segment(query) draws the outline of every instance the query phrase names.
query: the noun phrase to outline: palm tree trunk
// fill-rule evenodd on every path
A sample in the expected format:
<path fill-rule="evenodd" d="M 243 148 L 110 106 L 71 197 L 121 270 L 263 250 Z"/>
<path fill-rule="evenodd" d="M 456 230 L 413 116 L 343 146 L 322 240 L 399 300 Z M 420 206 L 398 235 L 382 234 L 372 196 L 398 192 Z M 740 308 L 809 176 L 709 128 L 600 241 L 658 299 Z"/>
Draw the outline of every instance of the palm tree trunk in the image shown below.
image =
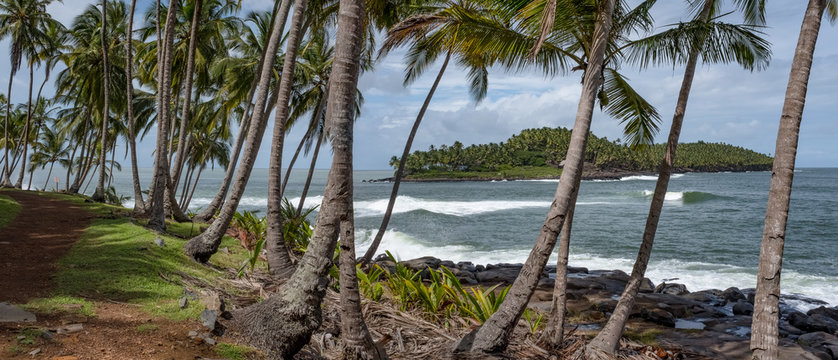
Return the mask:
<path fill-rule="evenodd" d="M 394 182 L 389 201 L 379 229 L 373 241 L 360 262 L 365 265 L 370 262 L 375 254 L 386 230 L 388 226 L 397 197 L 400 185 L 404 172 L 407 157 L 409 156 L 413 141 L 426 111 L 450 60 L 451 52 L 449 51 L 446 56 L 441 68 L 417 116 L 407 140 L 394 180 Z"/>
<path fill-rule="evenodd" d="M 83 184 L 83 179 L 86 175 L 85 171 L 88 167 L 89 160 L 91 157 L 89 153 L 92 153 L 90 146 L 91 135 L 92 131 L 88 131 L 88 125 L 92 120 L 88 111 L 88 118 L 84 125 L 83 140 L 81 146 L 81 151 L 79 159 L 79 164 L 77 173 L 73 183 L 70 189 L 70 193 L 77 193 Z"/>
<path fill-rule="evenodd" d="M 261 70 L 258 90 L 242 159 L 231 191 L 229 200 L 224 204 L 218 217 L 206 231 L 190 240 L 184 247 L 186 253 L 193 259 L 199 262 L 204 263 L 208 261 L 211 255 L 215 253 L 242 197 L 255 161 L 267 123 L 264 111 L 268 96 L 270 83 L 275 56 L 266 56 Z M 290 8 L 290 1 L 283 1 L 278 12 L 278 21 L 274 23 L 268 43 L 265 50 L 265 54 L 276 54 L 279 47 L 279 42 Z"/>
<path fill-rule="evenodd" d="M 178 145 L 176 152 L 177 154 L 174 162 L 175 167 L 172 173 L 172 179 L 174 186 L 178 185 L 180 178 L 182 166 L 186 158 L 185 147 L 187 128 L 190 118 L 191 95 L 192 93 L 194 68 L 197 39 L 198 26 L 202 9 L 203 0 L 195 0 L 193 15 L 191 26 L 188 52 L 186 73 L 184 74 L 185 80 L 185 94 L 181 116 L 180 131 Z"/>
<path fill-rule="evenodd" d="M 6 115 L 4 123 L 4 145 L 5 159 L 2 177 L 3 177 L 2 187 L 12 187 L 10 177 L 13 170 L 9 165 L 11 163 L 9 155 L 9 128 L 11 101 L 11 92 L 13 80 L 15 74 L 15 70 L 13 67 L 10 71 L 10 76 L 8 86 L 7 94 Z"/>
<path fill-rule="evenodd" d="M 310 244 L 298 267 L 282 291 L 267 300 L 244 309 L 234 315 L 241 326 L 244 336 L 252 342 L 278 358 L 290 358 L 309 342 L 312 332 L 321 325 L 321 304 L 328 282 L 328 271 L 332 264 L 331 258 L 339 235 L 345 239 L 353 229 L 341 225 L 351 221 L 352 193 L 352 130 L 363 28 L 363 0 L 341 0 L 340 5 L 333 75 L 335 80 L 329 99 L 328 120 L 333 137 L 334 156 L 323 200 Z M 352 276 L 346 277 L 341 273 L 342 302 L 341 323 L 341 339 L 344 344 L 344 357 L 348 359 L 377 359 L 386 358 L 386 354 L 374 345 L 360 314 L 360 301 L 349 301 L 353 298 L 358 299 L 357 284 Z M 354 263 L 352 259 L 343 262 L 355 272 Z M 342 251 L 351 252 L 351 238 L 348 246 L 343 244 Z"/>
<path fill-rule="evenodd" d="M 155 162 L 155 170 L 151 200 L 151 211 L 148 227 L 156 231 L 165 231 L 165 221 L 166 209 L 171 204 L 167 204 L 171 199 L 168 172 L 169 159 L 168 152 L 168 135 L 171 110 L 172 48 L 177 7 L 180 3 L 175 0 L 170 0 L 168 10 L 164 35 L 162 63 L 160 67 L 161 80 L 158 81 L 158 135 Z"/>
<path fill-rule="evenodd" d="M 312 132 L 312 128 L 309 128 L 301 139 L 290 162 L 288 166 L 283 180 L 280 193 L 284 195 L 285 191 L 292 169 L 295 164 L 298 157 L 301 152 L 306 141 L 310 136 Z"/>
<path fill-rule="evenodd" d="M 287 39 L 287 44 L 283 69 L 277 93 L 277 104 L 275 114 L 269 170 L 267 214 L 267 226 L 265 247 L 270 271 L 275 278 L 283 279 L 289 277 L 295 269 L 288 252 L 282 232 L 282 225 L 284 221 L 282 214 L 282 175 L 282 157 L 287 119 L 290 111 L 289 105 L 294 76 L 297 52 L 302 36 L 302 27 L 308 0 L 298 0 L 295 6 L 292 21 Z"/>
<path fill-rule="evenodd" d="M 111 149 L 112 152 L 111 157 L 111 161 L 109 166 L 108 177 L 108 181 L 107 188 L 110 189 L 114 175 L 113 170 L 115 159 L 116 144 L 113 144 L 112 148 Z"/>
<path fill-rule="evenodd" d="M 297 206 L 297 213 L 298 218 L 301 215 L 310 186 L 318 157 L 321 144 L 325 134 L 320 133 L 317 140 L 312 156 L 311 162 L 307 176 L 307 178 Z"/>
<path fill-rule="evenodd" d="M 690 52 L 673 118 L 664 156 L 661 162 L 659 173 L 639 251 L 629 280 L 614 311 L 606 324 L 596 337 L 589 343 L 589 348 L 610 354 L 616 351 L 626 323 L 636 300 L 637 294 L 643 281 L 650 257 L 671 174 L 684 117 L 699 55 L 702 45 L 694 47 Z M 715 0 L 706 0 L 698 19 L 703 22 L 708 22 Z M 701 35 L 703 39 L 697 44 L 702 44 L 706 35 Z"/>
<path fill-rule="evenodd" d="M 95 166 L 93 168 L 93 172 L 89 174 L 91 174 L 91 175 L 90 179 L 88 179 L 83 191 L 82 190 L 82 194 L 86 193 L 87 190 L 95 177 L 95 175 L 97 171 L 99 168 L 100 164 L 97 162 Z M 87 178 L 85 175 L 85 179 Z"/>
<path fill-rule="evenodd" d="M 192 172 L 194 169 L 194 167 L 187 165 L 186 176 L 186 181 L 184 181 L 181 190 L 181 192 L 179 201 L 179 205 L 182 210 L 189 187 L 191 183 Z"/>
<path fill-rule="evenodd" d="M 51 175 L 54 165 L 54 163 L 56 162 L 52 161 L 50 163 L 50 168 L 47 175 L 46 180 L 44 187 L 44 191 L 46 191 L 47 186 L 48 186 Z"/>
<path fill-rule="evenodd" d="M 184 205 L 183 204 L 183 209 L 185 212 L 188 208 L 190 204 L 197 186 L 204 167 L 202 167 L 204 166 L 200 167 L 196 176 L 193 183 L 191 190 L 189 191 L 189 195 Z"/>
<path fill-rule="evenodd" d="M 552 251 L 570 209 L 571 196 L 574 191 L 574 180 L 582 170 L 586 144 L 592 118 L 596 96 L 602 82 L 601 71 L 605 49 L 613 20 L 614 0 L 601 1 L 593 36 L 593 44 L 589 64 L 583 78 L 583 89 L 580 99 L 566 159 L 567 164 L 563 170 L 552 204 L 535 245 L 527 260 L 500 307 L 485 323 L 464 337 L 455 347 L 455 352 L 485 353 L 503 351 L 508 345 L 509 336 L 512 332 L 526 307 Z"/>
<path fill-rule="evenodd" d="M 106 35 L 107 33 L 107 0 L 102 0 L 102 23 L 101 40 L 103 56 L 103 67 L 104 79 L 103 83 L 104 89 L 104 94 L 102 116 L 102 127 L 101 154 L 99 163 L 100 171 L 96 187 L 93 196 L 90 198 L 94 201 L 101 202 L 105 201 L 105 191 L 104 186 L 106 167 L 107 135 L 107 130 L 109 118 L 109 94 L 110 96 L 109 82 L 110 72 L 108 60 L 108 47 Z"/>
<path fill-rule="evenodd" d="M 800 128 L 813 58 L 822 18 L 826 5 L 825 0 L 810 0 L 803 21 L 791 69 L 777 137 L 773 167 L 760 253 L 750 347 L 756 360 L 771 360 L 778 359 L 778 335 L 780 285 L 783 250 Z"/>
<path fill-rule="evenodd" d="M 564 332 L 564 325 L 566 313 L 566 296 L 569 250 L 574 214 L 579 190 L 581 183 L 581 173 L 580 171 L 574 181 L 574 189 L 571 195 L 571 201 L 569 207 L 560 236 L 558 251 L 557 267 L 552 300 L 551 311 L 547 324 L 542 334 L 541 341 L 546 344 L 548 348 L 557 350 L 562 348 Z"/>
<path fill-rule="evenodd" d="M 22 146 L 22 155 L 19 175 L 15 185 L 16 188 L 22 188 L 22 183 L 24 179 L 26 169 L 26 165 L 29 140 L 29 135 L 31 123 L 32 109 L 32 95 L 34 83 L 34 67 L 30 64 L 30 76 L 28 97 L 27 106 L 27 114 L 21 146 Z"/>
<path fill-rule="evenodd" d="M 126 94 L 127 98 L 126 111 L 126 116 L 128 119 L 128 143 L 130 147 L 131 165 L 134 199 L 134 214 L 140 214 L 145 212 L 145 203 L 143 197 L 138 171 L 136 147 L 135 122 L 133 108 L 133 59 L 132 61 L 133 20 L 136 4 L 136 0 L 131 0 L 131 2 L 126 31 Z"/>

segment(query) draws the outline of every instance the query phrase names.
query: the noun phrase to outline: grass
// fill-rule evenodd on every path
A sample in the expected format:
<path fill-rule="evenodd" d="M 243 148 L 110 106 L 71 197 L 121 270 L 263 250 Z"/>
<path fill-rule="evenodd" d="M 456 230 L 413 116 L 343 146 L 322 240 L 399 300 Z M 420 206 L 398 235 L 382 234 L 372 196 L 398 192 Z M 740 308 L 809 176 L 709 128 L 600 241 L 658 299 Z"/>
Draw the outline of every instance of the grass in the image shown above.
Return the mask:
<path fill-rule="evenodd" d="M 528 179 L 551 178 L 558 178 L 561 174 L 561 169 L 548 166 L 539 167 L 529 166 L 521 166 L 495 171 L 448 171 L 430 170 L 408 175 L 407 179 L 425 180 L 446 179 L 476 179 L 480 180 L 501 179 Z"/>
<path fill-rule="evenodd" d="M 641 332 L 631 329 L 625 329 L 623 336 L 628 339 L 646 345 L 657 346 L 658 344 L 656 339 L 661 333 L 662 335 L 662 330 L 658 329 L 648 329 Z"/>
<path fill-rule="evenodd" d="M 96 216 L 85 231 L 81 238 L 58 264 L 58 271 L 54 277 L 57 288 L 50 298 L 33 300 L 24 305 L 28 308 L 48 312 L 60 310 L 68 304 L 82 304 L 81 311 L 92 315 L 93 307 L 87 300 L 108 300 L 132 303 L 151 314 L 177 321 L 197 318 L 202 308 L 199 302 L 190 302 L 186 309 L 180 309 L 178 302 L 184 291 L 183 275 L 194 279 L 208 287 L 221 288 L 236 293 L 222 279 L 226 274 L 214 268 L 196 263 L 186 256 L 183 249 L 191 231 L 193 235 L 198 233 L 200 224 L 169 224 L 168 229 L 172 234 L 159 235 L 143 227 L 141 223 L 125 216 L 130 210 L 117 206 L 87 202 L 83 196 L 49 193 L 41 193 L 45 196 L 52 196 L 80 205 Z M 222 267 L 234 267 L 244 260 L 244 251 L 230 251 L 230 255 L 219 253 L 211 259 L 213 264 Z M 233 238 L 225 237 L 221 246 L 237 250 L 240 246 Z M 161 248 L 153 243 L 156 237 L 162 238 L 167 246 Z"/>
<path fill-rule="evenodd" d="M 12 222 L 20 211 L 20 205 L 10 197 L 6 195 L 0 194 L 0 228 L 4 227 L 8 224 Z"/>
<path fill-rule="evenodd" d="M 61 313 L 78 314 L 88 316 L 95 316 L 94 303 L 79 297 L 63 295 L 59 295 L 48 298 L 41 298 L 32 300 L 23 306 L 26 310 L 41 313 L 47 313 L 56 314 Z"/>
<path fill-rule="evenodd" d="M 137 332 L 142 333 L 150 332 L 158 330 L 160 325 L 148 323 L 146 324 L 142 324 L 136 327 Z"/>
<path fill-rule="evenodd" d="M 249 347 L 237 345 L 232 344 L 223 342 L 219 342 L 216 346 L 214 350 L 220 357 L 232 360 L 244 360 L 249 358 L 258 352 L 254 349 Z"/>

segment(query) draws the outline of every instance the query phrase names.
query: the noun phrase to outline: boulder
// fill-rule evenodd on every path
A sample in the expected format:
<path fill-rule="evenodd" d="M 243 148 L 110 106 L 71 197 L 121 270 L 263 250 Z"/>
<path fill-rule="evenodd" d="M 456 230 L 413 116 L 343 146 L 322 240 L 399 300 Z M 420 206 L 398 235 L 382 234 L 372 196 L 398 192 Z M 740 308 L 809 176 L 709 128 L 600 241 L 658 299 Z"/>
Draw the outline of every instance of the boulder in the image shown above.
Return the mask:
<path fill-rule="evenodd" d="M 676 283 L 661 283 L 654 288 L 654 293 L 660 293 L 679 296 L 688 294 L 689 292 L 685 285 Z"/>
<path fill-rule="evenodd" d="M 754 310 L 754 306 L 748 302 L 743 298 L 741 299 L 733 305 L 732 310 L 734 315 L 753 315 Z"/>
<path fill-rule="evenodd" d="M 747 298 L 743 292 L 738 288 L 734 287 L 730 287 L 722 292 L 721 296 L 725 301 L 727 303 L 736 303 L 742 300 L 747 301 Z"/>
<path fill-rule="evenodd" d="M 809 333 L 800 336 L 797 341 L 801 345 L 810 347 L 814 349 L 828 353 L 834 359 L 838 358 L 838 337 L 822 332 L 815 332 Z"/>
<path fill-rule="evenodd" d="M 591 280 L 587 278 L 579 278 L 569 277 L 567 283 L 567 290 L 605 290 L 606 286 L 601 283 Z"/>
<path fill-rule="evenodd" d="M 648 278 L 644 278 L 641 283 L 639 290 L 640 293 L 650 293 L 654 292 L 655 286 L 653 282 L 649 279 Z"/>
<path fill-rule="evenodd" d="M 463 271 L 472 272 L 472 273 L 477 271 L 477 267 L 471 262 L 460 262 L 456 264 L 459 269 Z"/>
<path fill-rule="evenodd" d="M 788 322 L 793 326 L 804 331 L 806 326 L 806 321 L 808 320 L 808 316 L 802 312 L 796 311 L 792 311 L 787 317 Z"/>
<path fill-rule="evenodd" d="M 820 313 L 814 313 L 810 316 L 797 311 L 793 311 L 788 315 L 787 319 L 792 326 L 809 333 L 818 332 L 825 332 L 831 334 L 838 332 L 838 321 Z"/>
<path fill-rule="evenodd" d="M 219 313 L 215 310 L 211 310 L 207 309 L 208 310 L 203 310 L 200 314 L 200 320 L 204 326 L 210 330 L 215 330 Z"/>
<path fill-rule="evenodd" d="M 499 267 L 495 266 L 490 268 L 488 266 L 485 271 L 481 271 L 474 274 L 477 281 L 481 283 L 500 283 L 511 284 L 517 277 L 520 271 L 520 268 L 504 267 Z"/>
<path fill-rule="evenodd" d="M 834 320 L 838 321 L 838 309 L 834 308 L 828 308 L 824 306 L 820 306 L 820 307 L 814 309 L 808 310 L 807 315 L 811 316 L 817 314 L 823 315 L 828 317 Z"/>
<path fill-rule="evenodd" d="M 671 313 L 665 310 L 661 309 L 652 309 L 650 310 L 645 310 L 641 312 L 641 317 L 647 320 L 657 324 L 662 325 L 669 327 L 675 327 L 675 316 Z"/>
<path fill-rule="evenodd" d="M 438 268 L 442 261 L 437 258 L 429 256 L 403 261 L 401 263 L 402 265 L 415 271 L 423 271 L 429 268 L 434 269 Z"/>
<path fill-rule="evenodd" d="M 701 290 L 703 291 L 692 292 L 688 294 L 682 295 L 683 297 L 713 306 L 721 306 L 726 302 L 720 295 L 722 292 L 718 290 Z"/>
<path fill-rule="evenodd" d="M 200 302 L 205 306 L 207 310 L 211 310 L 216 311 L 216 314 L 220 314 L 221 312 L 225 311 L 225 303 L 222 297 L 216 293 L 211 292 L 202 296 Z"/>
<path fill-rule="evenodd" d="M 6 302 L 0 302 L 0 322 L 35 322 L 36 318 L 35 314 L 26 311 L 18 307 Z"/>

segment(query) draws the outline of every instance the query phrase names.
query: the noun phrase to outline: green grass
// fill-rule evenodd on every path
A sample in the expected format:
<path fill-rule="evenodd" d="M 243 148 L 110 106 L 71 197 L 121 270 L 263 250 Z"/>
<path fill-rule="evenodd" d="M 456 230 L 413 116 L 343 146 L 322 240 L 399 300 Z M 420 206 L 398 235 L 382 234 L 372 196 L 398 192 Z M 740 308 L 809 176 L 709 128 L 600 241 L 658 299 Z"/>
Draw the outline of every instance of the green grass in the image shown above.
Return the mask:
<path fill-rule="evenodd" d="M 158 330 L 160 325 L 149 323 L 145 324 L 142 324 L 136 327 L 137 332 L 142 333 L 150 332 Z"/>
<path fill-rule="evenodd" d="M 507 169 L 495 171 L 447 171 L 431 170 L 413 174 L 406 176 L 407 179 L 429 180 L 440 179 L 528 179 L 551 178 L 558 178 L 561 174 L 561 169 L 548 166 L 539 167 L 529 166 L 522 166 L 520 167 L 512 167 Z"/>
<path fill-rule="evenodd" d="M 51 298 L 32 300 L 26 307 L 47 312 L 58 310 L 67 303 L 83 303 L 82 311 L 92 313 L 92 307 L 86 307 L 84 300 L 108 300 L 132 303 L 151 314 L 177 321 L 197 318 L 202 308 L 199 302 L 191 301 L 186 309 L 180 309 L 178 301 L 183 295 L 184 285 L 181 273 L 196 280 L 203 286 L 219 288 L 235 293 L 234 289 L 221 279 L 227 274 L 213 267 L 199 264 L 188 258 L 182 249 L 191 230 L 193 235 L 198 233 L 199 224 L 171 224 L 167 227 L 174 235 L 158 235 L 143 227 L 142 223 L 123 216 L 131 211 L 117 206 L 86 202 L 83 196 L 69 195 L 54 193 L 43 194 L 78 204 L 99 217 L 93 220 L 80 239 L 58 263 L 58 271 L 53 278 L 58 287 Z M 211 264 L 224 268 L 238 266 L 244 260 L 245 252 L 235 240 L 225 236 L 221 246 L 231 248 L 230 254 L 217 253 L 211 260 Z M 164 239 L 166 246 L 161 248 L 153 243 L 156 236 Z"/>
<path fill-rule="evenodd" d="M 71 296 L 59 295 L 48 298 L 43 298 L 31 300 L 23 306 L 26 310 L 41 313 L 49 313 L 54 314 L 61 313 L 78 314 L 88 316 L 95 316 L 94 303 L 82 298 Z"/>
<path fill-rule="evenodd" d="M 257 353 L 253 348 L 223 342 L 219 342 L 215 347 L 215 351 L 220 357 L 232 360 L 244 360 L 249 358 Z"/>
<path fill-rule="evenodd" d="M 0 228 L 4 227 L 15 219 L 21 208 L 19 204 L 10 197 L 6 195 L 0 194 Z"/>
<path fill-rule="evenodd" d="M 654 346 L 658 345 L 656 338 L 664 331 L 657 329 L 648 329 L 641 332 L 638 332 L 632 329 L 625 329 L 623 336 L 628 339 L 646 345 L 650 345 Z"/>

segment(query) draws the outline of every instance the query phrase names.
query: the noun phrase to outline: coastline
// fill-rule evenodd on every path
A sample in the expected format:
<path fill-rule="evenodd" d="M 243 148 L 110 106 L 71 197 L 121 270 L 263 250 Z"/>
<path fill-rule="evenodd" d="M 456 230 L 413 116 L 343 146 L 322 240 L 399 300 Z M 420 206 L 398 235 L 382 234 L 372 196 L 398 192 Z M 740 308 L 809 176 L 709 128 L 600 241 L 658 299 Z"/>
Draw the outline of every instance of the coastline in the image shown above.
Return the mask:
<path fill-rule="evenodd" d="M 552 180 L 558 180 L 561 176 L 543 176 L 527 177 L 519 176 L 505 177 L 501 176 L 495 177 L 449 177 L 417 178 L 403 177 L 401 182 L 414 182 L 418 183 L 429 182 L 472 182 L 477 181 L 481 182 L 504 181 Z M 594 181 L 619 180 L 625 177 L 634 176 L 656 176 L 659 174 L 654 171 L 639 171 L 616 169 L 597 169 L 592 171 L 584 171 L 582 177 L 582 181 Z M 711 173 L 734 172 L 769 171 L 770 169 L 760 169 L 725 168 L 709 170 L 699 170 L 687 168 L 673 169 L 672 175 L 690 173 Z M 387 178 L 362 180 L 362 182 L 373 183 L 382 183 L 393 182 L 396 177 L 392 176 Z"/>

